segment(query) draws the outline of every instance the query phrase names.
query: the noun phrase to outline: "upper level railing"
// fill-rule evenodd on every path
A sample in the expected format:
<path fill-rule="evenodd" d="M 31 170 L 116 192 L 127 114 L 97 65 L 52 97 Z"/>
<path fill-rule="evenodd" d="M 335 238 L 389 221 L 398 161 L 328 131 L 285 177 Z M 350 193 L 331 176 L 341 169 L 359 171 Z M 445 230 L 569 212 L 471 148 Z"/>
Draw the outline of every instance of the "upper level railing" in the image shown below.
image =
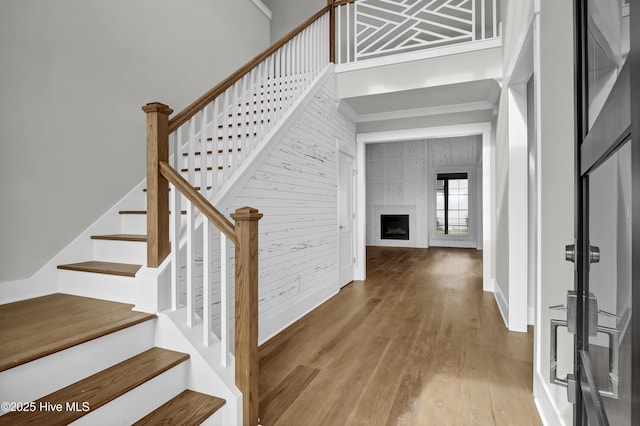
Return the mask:
<path fill-rule="evenodd" d="M 496 38 L 501 36 L 499 0 L 342 0 L 334 3 L 336 10 L 336 63 L 343 64 L 442 47 Z"/>

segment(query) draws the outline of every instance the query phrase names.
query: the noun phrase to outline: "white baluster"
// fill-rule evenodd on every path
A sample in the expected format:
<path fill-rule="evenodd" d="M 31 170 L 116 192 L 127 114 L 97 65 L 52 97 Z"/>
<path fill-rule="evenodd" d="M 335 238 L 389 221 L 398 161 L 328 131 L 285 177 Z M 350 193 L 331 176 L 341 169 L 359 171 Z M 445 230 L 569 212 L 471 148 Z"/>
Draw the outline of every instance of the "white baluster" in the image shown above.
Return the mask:
<path fill-rule="evenodd" d="M 275 89 L 273 82 L 269 77 L 269 73 L 268 58 L 263 62 L 262 73 L 263 71 L 263 80 L 265 83 L 266 96 L 264 98 L 264 103 L 257 105 L 256 110 L 256 114 L 258 118 L 264 120 L 264 128 L 263 132 L 262 137 L 267 133 L 270 127 L 270 123 L 269 118 L 267 112 L 268 98 L 269 100 L 268 92 L 273 92 Z"/>
<path fill-rule="evenodd" d="M 228 263 L 227 240 L 226 235 L 220 231 L 220 247 L 221 251 L 220 266 L 220 287 L 221 285 L 220 298 L 221 304 L 220 313 L 221 329 L 220 327 L 221 349 L 221 365 L 226 368 L 228 366 L 229 340 L 230 329 L 229 326 L 229 298 L 228 273 Z"/>
<path fill-rule="evenodd" d="M 250 127 L 249 126 L 249 114 L 244 114 L 241 123 L 241 136 L 238 142 L 238 147 L 240 150 L 238 153 L 239 161 L 243 162 L 246 157 L 247 153 L 247 143 L 249 136 Z M 248 79 L 248 75 L 244 75 L 241 80 L 242 94 L 243 103 L 245 106 L 247 112 L 249 112 L 251 107 L 254 103 L 253 96 L 250 95 L 247 86 Z"/>
<path fill-rule="evenodd" d="M 199 114 L 201 118 L 201 140 L 205 143 L 205 147 L 201 148 L 200 159 L 200 191 L 202 195 L 206 198 L 208 178 L 207 177 L 207 163 L 206 161 L 207 157 L 206 153 L 207 153 L 206 145 L 209 137 L 208 124 L 208 106 L 205 106 Z"/>
<path fill-rule="evenodd" d="M 310 29 L 308 26 L 303 32 L 301 41 L 304 58 L 304 69 L 305 67 L 304 74 L 305 78 L 304 79 L 305 82 L 304 86 L 308 80 L 310 73 L 310 47 L 309 49 L 310 43 L 309 39 L 310 33 Z"/>
<path fill-rule="evenodd" d="M 291 94 L 290 88 L 291 72 L 291 57 L 292 53 L 291 49 L 293 43 L 289 42 L 284 46 L 285 50 L 286 62 L 285 79 L 285 83 L 282 87 L 282 95 L 287 98 L 287 106 L 289 106 L 293 101 Z"/>
<path fill-rule="evenodd" d="M 322 59 L 321 63 L 324 65 L 329 62 L 329 45 L 330 41 L 329 34 L 329 18 L 327 13 L 323 18 L 324 22 L 322 27 L 323 29 L 322 37 L 323 43 L 322 55 L 321 59 Z"/>
<path fill-rule="evenodd" d="M 223 126 L 226 124 L 224 119 L 221 120 L 219 116 L 220 114 L 219 97 L 213 101 L 212 124 L 212 153 L 211 159 L 212 175 L 212 191 L 218 191 L 221 185 L 218 173 L 219 156 L 215 148 L 218 143 L 218 136 L 221 132 L 219 126 Z"/>
<path fill-rule="evenodd" d="M 227 146 L 228 144 L 229 136 L 233 130 L 235 123 L 238 118 L 234 111 L 236 110 L 230 102 L 230 91 L 228 88 L 223 95 L 223 102 L 225 113 L 225 123 L 224 130 L 221 142 L 213 151 L 216 152 L 222 151 L 221 156 L 223 163 L 222 167 L 223 183 L 227 181 L 229 177 L 230 164 L 230 160 Z"/>
<path fill-rule="evenodd" d="M 485 9 L 485 1 L 487 0 L 483 0 L 479 3 L 481 3 L 481 28 L 480 39 L 484 39 L 486 38 L 486 34 Z M 472 38 L 472 40 L 476 40 L 474 39 Z"/>
<path fill-rule="evenodd" d="M 346 43 L 347 53 L 346 62 L 349 63 L 351 62 L 351 35 L 352 37 L 351 30 L 351 24 L 350 26 L 351 20 L 351 8 L 349 4 L 347 4 L 346 7 Z M 354 39 L 355 41 L 355 36 Z"/>
<path fill-rule="evenodd" d="M 181 206 L 181 196 L 176 188 L 170 184 L 170 208 L 171 212 L 170 229 L 170 241 L 172 246 L 171 255 L 171 263 L 172 267 L 171 276 L 171 309 L 175 312 L 178 308 L 178 291 L 179 271 L 180 267 L 179 260 L 180 228 Z M 175 131 L 173 136 L 174 144 L 174 154 L 172 160 L 172 167 L 176 170 L 180 169 L 183 158 L 181 149 L 182 143 L 182 126 Z"/>
<path fill-rule="evenodd" d="M 318 59 L 318 52 L 320 44 L 320 41 L 318 37 L 318 30 L 319 20 L 313 23 L 312 28 L 312 39 L 310 49 L 312 53 L 312 66 L 313 76 L 315 76 L 319 68 Z"/>
<path fill-rule="evenodd" d="M 273 55 L 272 55 L 265 59 L 265 66 L 270 85 L 271 91 L 270 89 L 266 100 L 261 109 L 263 115 L 266 116 L 269 121 L 269 125 L 267 131 L 267 133 L 275 123 L 274 111 L 275 109 L 273 104 L 274 94 L 277 89 L 277 83 L 273 76 Z"/>
<path fill-rule="evenodd" d="M 296 46 L 297 56 L 296 62 L 297 64 L 297 73 L 296 73 L 298 85 L 297 84 L 296 88 L 300 83 L 301 78 L 304 72 L 304 51 L 301 45 L 301 40 L 303 36 L 303 31 L 294 38 L 294 42 Z"/>
<path fill-rule="evenodd" d="M 472 16 L 471 20 L 472 24 L 472 40 L 476 40 L 476 33 L 477 29 L 476 18 L 476 10 L 475 1 L 472 1 L 471 6 L 471 12 Z"/>
<path fill-rule="evenodd" d="M 195 317 L 195 284 L 194 280 L 195 270 L 195 261 L 194 222 L 195 221 L 192 203 L 187 201 L 186 206 L 186 213 L 187 227 L 186 225 L 187 239 L 186 253 L 187 259 L 186 272 L 187 294 L 187 325 L 192 328 Z M 193 182 L 193 146 L 196 138 L 195 131 L 195 118 L 189 119 L 189 162 L 188 179 L 190 183 Z M 204 144 L 201 144 L 201 149 L 204 148 Z"/>
<path fill-rule="evenodd" d="M 343 63 L 342 58 L 343 31 L 342 28 L 342 18 L 344 6 L 336 8 L 336 24 L 335 28 L 336 36 L 336 63 Z"/>
<path fill-rule="evenodd" d="M 311 33 L 312 35 L 310 50 L 311 50 L 312 64 L 313 77 L 315 77 L 319 67 L 318 60 L 318 53 L 320 42 L 318 35 L 319 24 L 320 20 L 316 20 L 313 25 Z"/>
<path fill-rule="evenodd" d="M 232 165 L 231 174 L 238 168 L 238 153 L 237 149 L 239 142 L 238 138 L 242 137 L 241 131 L 243 122 L 245 122 L 246 114 L 244 113 L 246 105 L 239 93 L 240 89 L 240 83 L 236 82 L 233 86 L 233 90 L 234 108 L 236 106 L 240 121 L 235 121 L 232 136 L 229 142 L 231 151 Z"/>
<path fill-rule="evenodd" d="M 250 133 L 248 147 L 248 152 L 245 153 L 245 156 L 250 154 L 252 152 L 255 142 L 255 135 L 257 131 L 259 123 L 255 119 L 255 117 L 251 114 L 246 118 L 249 120 L 250 126 L 249 125 Z M 257 105 L 260 101 L 262 97 L 262 90 L 257 84 L 255 74 L 255 68 L 251 70 L 250 75 L 249 85 L 251 89 L 251 100 L 255 99 Z"/>
<path fill-rule="evenodd" d="M 203 267 L 202 271 L 203 289 L 203 344 L 207 347 L 211 345 L 211 290 L 210 267 L 210 227 L 211 225 L 208 219 L 203 215 L 202 231 L 203 245 Z"/>
<path fill-rule="evenodd" d="M 492 7 L 493 13 L 493 36 L 494 38 L 498 36 L 497 31 L 497 25 L 498 20 L 497 15 L 497 0 L 493 0 L 493 9 Z"/>

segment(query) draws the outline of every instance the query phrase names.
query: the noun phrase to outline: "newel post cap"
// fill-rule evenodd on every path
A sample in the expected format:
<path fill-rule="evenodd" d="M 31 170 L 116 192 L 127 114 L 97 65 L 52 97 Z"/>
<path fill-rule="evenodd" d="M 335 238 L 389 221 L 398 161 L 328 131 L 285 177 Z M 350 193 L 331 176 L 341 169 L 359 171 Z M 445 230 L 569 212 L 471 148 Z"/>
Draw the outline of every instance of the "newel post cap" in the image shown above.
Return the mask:
<path fill-rule="evenodd" d="M 143 106 L 142 109 L 145 113 L 152 113 L 156 112 L 162 114 L 170 115 L 173 111 L 171 108 L 164 104 L 157 102 L 152 102 L 154 103 L 149 103 Z"/>
<path fill-rule="evenodd" d="M 243 208 L 238 208 L 235 212 L 230 215 L 236 221 L 256 221 L 260 220 L 263 216 L 257 209 L 249 207 L 241 207 Z"/>

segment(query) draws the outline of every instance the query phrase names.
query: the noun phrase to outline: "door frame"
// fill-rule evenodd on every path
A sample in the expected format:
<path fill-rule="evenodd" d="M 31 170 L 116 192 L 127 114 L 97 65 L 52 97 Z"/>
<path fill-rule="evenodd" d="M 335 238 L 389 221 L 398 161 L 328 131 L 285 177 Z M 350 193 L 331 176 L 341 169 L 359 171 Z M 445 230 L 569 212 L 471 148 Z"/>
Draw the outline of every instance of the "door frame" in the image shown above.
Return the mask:
<path fill-rule="evenodd" d="M 342 284 L 341 274 L 342 270 L 340 261 L 341 257 L 340 248 L 341 245 L 340 218 L 341 211 L 340 194 L 341 189 L 344 184 L 340 179 L 340 159 L 341 155 L 346 155 L 352 159 L 352 175 L 350 181 L 350 185 L 352 188 L 352 200 L 353 206 L 352 210 L 355 216 L 351 221 L 352 229 L 352 254 L 355 259 L 353 263 L 353 279 L 356 280 L 356 269 L 358 262 L 358 256 L 356 247 L 358 222 L 356 211 L 358 190 L 356 182 L 357 170 L 356 154 L 353 149 L 338 144 L 337 159 L 337 186 L 338 195 L 337 234 L 337 243 L 338 247 L 337 252 L 337 271 L 338 288 L 341 288 L 350 283 Z"/>
<path fill-rule="evenodd" d="M 405 141 L 475 135 L 482 135 L 482 238 L 483 260 L 483 291 L 493 292 L 495 288 L 495 198 L 495 170 L 493 156 L 495 145 L 491 140 L 492 126 L 491 121 L 478 123 L 387 131 L 356 134 L 357 148 L 356 167 L 358 171 L 357 175 L 356 194 L 357 201 L 356 210 L 356 280 L 364 280 L 366 276 L 366 150 L 366 144 Z M 526 287 L 522 291 L 527 292 Z"/>

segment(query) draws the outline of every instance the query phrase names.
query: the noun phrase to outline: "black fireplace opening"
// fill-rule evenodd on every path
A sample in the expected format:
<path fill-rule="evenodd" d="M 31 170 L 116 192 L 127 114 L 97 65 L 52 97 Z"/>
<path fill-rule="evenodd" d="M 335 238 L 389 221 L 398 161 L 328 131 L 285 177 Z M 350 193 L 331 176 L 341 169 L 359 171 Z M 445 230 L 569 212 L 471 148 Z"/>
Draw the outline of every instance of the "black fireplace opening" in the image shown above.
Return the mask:
<path fill-rule="evenodd" d="M 381 239 L 392 240 L 409 240 L 409 215 L 381 215 Z"/>

